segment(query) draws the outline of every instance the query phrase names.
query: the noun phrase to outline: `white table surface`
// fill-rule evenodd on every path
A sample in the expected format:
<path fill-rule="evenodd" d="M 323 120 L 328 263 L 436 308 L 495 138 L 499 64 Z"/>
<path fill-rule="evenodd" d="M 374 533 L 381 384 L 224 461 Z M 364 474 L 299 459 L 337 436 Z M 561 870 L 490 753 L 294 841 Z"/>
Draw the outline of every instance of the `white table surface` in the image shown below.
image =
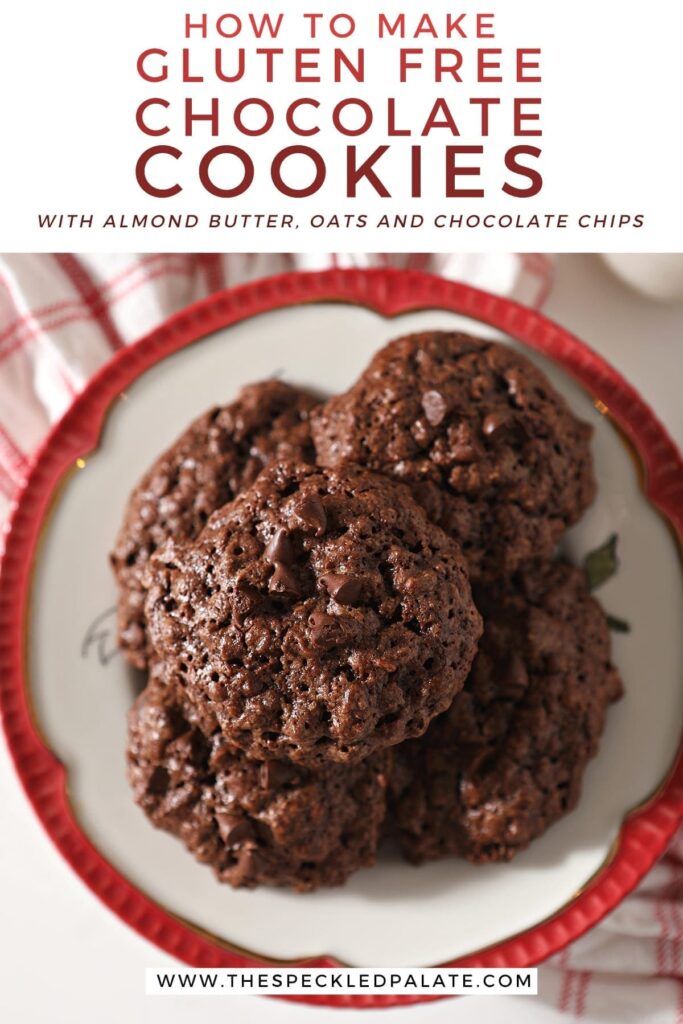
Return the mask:
<path fill-rule="evenodd" d="M 153 998 L 144 996 L 144 967 L 172 965 L 173 960 L 136 935 L 99 904 L 52 847 L 32 813 L 16 779 L 4 743 L 0 744 L 0 1020 L 9 1024 L 119 1024 L 123 1022 L 235 1021 L 280 1024 L 368 1019 L 364 1012 L 305 1008 L 300 1005 L 250 997 Z M 680 385 L 683 356 L 683 306 L 653 304 L 623 287 L 595 256 L 559 256 L 556 285 L 545 312 L 576 333 L 620 369 L 650 403 L 679 444 L 683 446 L 683 407 Z M 449 1000 L 413 1008 L 383 1011 L 381 1020 L 440 1022 L 551 1022 L 568 1019 L 555 1010 L 558 979 L 556 972 L 546 968 L 540 972 L 540 996 Z"/>

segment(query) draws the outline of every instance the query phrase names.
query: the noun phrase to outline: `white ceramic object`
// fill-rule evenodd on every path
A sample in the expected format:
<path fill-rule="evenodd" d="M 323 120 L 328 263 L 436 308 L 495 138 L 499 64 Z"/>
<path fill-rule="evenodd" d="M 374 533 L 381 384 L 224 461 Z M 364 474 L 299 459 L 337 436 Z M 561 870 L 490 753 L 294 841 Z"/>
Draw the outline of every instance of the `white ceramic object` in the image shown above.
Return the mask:
<path fill-rule="evenodd" d="M 675 302 L 683 300 L 683 253 L 616 253 L 603 255 L 604 260 L 614 273 L 632 288 L 651 299 L 664 302 Z"/>

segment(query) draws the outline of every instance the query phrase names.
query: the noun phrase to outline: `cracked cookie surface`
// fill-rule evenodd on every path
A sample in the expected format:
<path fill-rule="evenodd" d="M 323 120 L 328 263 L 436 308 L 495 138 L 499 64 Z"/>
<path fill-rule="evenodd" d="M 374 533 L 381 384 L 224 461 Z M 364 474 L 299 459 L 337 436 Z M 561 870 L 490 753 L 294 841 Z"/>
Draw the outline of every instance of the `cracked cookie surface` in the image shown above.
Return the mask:
<path fill-rule="evenodd" d="M 432 518 L 459 542 L 467 558 L 472 578 L 505 576 L 533 560 L 549 557 L 563 531 L 578 520 L 595 495 L 590 445 L 591 427 L 576 418 L 565 401 L 535 364 L 510 346 L 451 332 L 426 332 L 396 339 L 379 351 L 354 385 L 318 408 L 312 416 L 312 431 L 319 463 L 330 466 L 356 463 L 403 481 Z"/>
<path fill-rule="evenodd" d="M 219 731 L 208 733 L 199 727 L 191 709 L 160 678 L 153 678 L 132 708 L 129 716 L 128 773 L 135 799 L 154 825 L 178 837 L 199 861 L 211 866 L 219 880 L 238 888 L 265 885 L 289 886 L 299 891 L 342 884 L 356 869 L 373 865 L 385 806 L 388 752 L 377 753 L 359 765 L 329 765 L 315 772 L 281 761 L 255 762 L 228 743 Z"/>
<path fill-rule="evenodd" d="M 482 624 L 473 602 L 462 553 L 455 542 L 429 520 L 404 487 L 355 466 L 327 471 L 301 463 L 275 462 L 231 503 L 213 515 L 195 542 L 167 545 L 150 560 L 146 614 L 152 646 L 167 679 L 180 686 L 208 720 L 215 719 L 228 740 L 256 758 L 285 757 L 307 765 L 358 761 L 377 750 L 424 732 L 430 720 L 450 704 L 469 672 Z"/>
<path fill-rule="evenodd" d="M 119 642 L 128 660 L 137 668 L 146 668 L 149 654 L 144 613 L 144 575 L 149 558 L 169 537 L 194 538 L 201 530 L 211 514 L 252 482 L 264 466 L 274 457 L 313 458 L 308 415 L 317 402 L 311 394 L 274 379 L 244 387 L 233 403 L 211 409 L 194 421 L 172 445 L 152 465 L 130 496 L 122 524 L 110 559 L 119 590 L 118 613 Z"/>
<path fill-rule="evenodd" d="M 595 755 L 609 704 L 621 695 L 621 681 L 610 661 L 610 636 L 605 614 L 586 589 L 583 573 L 559 561 L 526 572 L 497 594 L 476 592 L 476 601 L 484 617 L 484 632 L 469 680 L 449 710 L 433 722 L 426 734 L 395 749 L 391 786 L 392 826 L 408 859 L 417 864 L 451 854 L 478 862 L 508 860 L 577 804 L 586 763 Z"/>

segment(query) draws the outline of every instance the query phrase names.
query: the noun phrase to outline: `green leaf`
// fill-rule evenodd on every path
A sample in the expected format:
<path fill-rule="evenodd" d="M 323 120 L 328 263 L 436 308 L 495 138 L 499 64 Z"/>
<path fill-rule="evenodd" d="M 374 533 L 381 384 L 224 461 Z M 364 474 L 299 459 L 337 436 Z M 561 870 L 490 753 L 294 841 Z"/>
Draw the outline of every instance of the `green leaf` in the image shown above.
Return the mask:
<path fill-rule="evenodd" d="M 585 557 L 584 568 L 588 590 L 593 591 L 601 586 L 615 574 L 618 568 L 617 546 L 618 540 L 617 534 L 612 534 L 606 542 L 592 551 Z"/>
<path fill-rule="evenodd" d="M 627 621 L 615 616 L 608 614 L 607 617 L 607 622 L 610 629 L 616 632 L 627 634 L 631 632 L 631 626 Z"/>

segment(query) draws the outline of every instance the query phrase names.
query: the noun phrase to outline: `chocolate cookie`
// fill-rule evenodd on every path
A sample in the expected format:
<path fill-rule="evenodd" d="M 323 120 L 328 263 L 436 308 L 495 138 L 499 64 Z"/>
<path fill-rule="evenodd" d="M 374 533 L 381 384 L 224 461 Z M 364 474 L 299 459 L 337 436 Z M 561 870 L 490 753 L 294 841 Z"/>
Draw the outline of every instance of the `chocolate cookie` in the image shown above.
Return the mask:
<path fill-rule="evenodd" d="M 238 888 L 263 884 L 287 885 L 299 891 L 343 883 L 356 869 L 374 864 L 380 827 L 385 811 L 387 753 L 376 754 L 361 764 L 351 766 L 329 765 L 314 773 L 282 761 L 253 762 L 226 741 L 220 732 L 206 735 L 196 724 L 171 687 L 153 679 L 131 709 L 129 718 L 128 771 L 135 798 L 154 825 L 178 836 L 199 861 L 211 865 L 218 879 Z"/>
<path fill-rule="evenodd" d="M 524 575 L 497 597 L 479 593 L 475 596 L 484 616 L 484 632 L 470 678 L 450 709 L 433 722 L 425 736 L 394 749 L 392 818 L 400 842 L 409 860 L 418 863 L 447 855 L 459 855 L 476 862 L 508 860 L 577 804 L 586 763 L 596 752 L 608 705 L 621 694 L 621 682 L 610 662 L 610 639 L 605 614 L 587 593 L 582 573 L 562 563 L 551 563 Z"/>
<path fill-rule="evenodd" d="M 167 451 L 158 458 L 132 493 L 111 558 L 111 562 L 120 592 L 118 615 L 120 643 L 128 659 L 135 667 L 145 668 L 148 656 L 144 611 L 144 588 L 142 580 L 149 556 L 170 537 L 195 538 L 211 514 L 252 482 L 261 470 L 274 456 L 313 459 L 308 418 L 316 400 L 311 395 L 277 380 L 269 380 L 242 388 L 236 400 L 227 406 L 213 408 L 196 420 Z"/>
<path fill-rule="evenodd" d="M 468 674 L 481 630 L 460 548 L 429 520 L 404 487 L 353 465 L 337 471 L 278 461 L 262 472 L 253 485 L 212 516 L 196 542 L 166 545 L 150 561 L 146 610 L 151 642 L 168 678 L 184 687 L 189 701 L 202 703 L 204 714 L 214 715 L 227 739 L 256 758 L 285 757 L 307 765 L 359 761 L 372 752 L 423 732 L 431 719 L 449 705 Z"/>
<path fill-rule="evenodd" d="M 331 399 L 312 416 L 312 431 L 320 464 L 333 466 L 354 462 L 404 481 L 427 513 L 462 545 L 473 577 L 507 575 L 531 560 L 550 556 L 562 531 L 579 518 L 594 496 L 589 426 L 577 419 L 540 370 L 512 347 L 456 333 L 431 332 L 399 338 L 379 351 L 355 385 L 346 393 Z"/>

